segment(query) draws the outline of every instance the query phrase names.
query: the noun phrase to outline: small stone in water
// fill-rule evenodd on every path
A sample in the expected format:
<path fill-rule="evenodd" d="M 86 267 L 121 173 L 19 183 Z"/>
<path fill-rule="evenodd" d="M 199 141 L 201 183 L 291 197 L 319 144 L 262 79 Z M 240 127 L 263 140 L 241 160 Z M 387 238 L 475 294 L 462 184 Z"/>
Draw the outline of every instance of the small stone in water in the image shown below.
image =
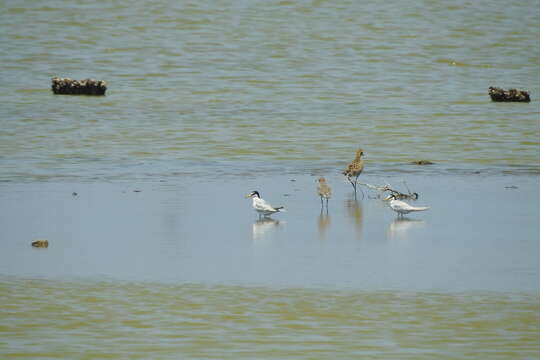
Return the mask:
<path fill-rule="evenodd" d="M 48 240 L 36 240 L 32 242 L 32 246 L 35 247 L 47 248 L 48 246 Z"/>

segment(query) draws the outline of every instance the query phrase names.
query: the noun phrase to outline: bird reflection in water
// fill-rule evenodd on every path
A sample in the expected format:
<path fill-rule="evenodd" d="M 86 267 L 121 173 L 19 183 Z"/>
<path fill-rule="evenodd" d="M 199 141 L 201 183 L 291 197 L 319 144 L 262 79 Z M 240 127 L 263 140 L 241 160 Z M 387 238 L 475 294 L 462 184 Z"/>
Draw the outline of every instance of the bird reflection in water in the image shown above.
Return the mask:
<path fill-rule="evenodd" d="M 345 204 L 346 209 L 348 216 L 352 219 L 355 229 L 358 238 L 361 238 L 362 234 L 363 222 L 363 214 L 362 201 L 357 199 L 355 195 L 354 197 L 346 199 Z"/>
<path fill-rule="evenodd" d="M 252 227 L 252 232 L 253 240 L 263 239 L 269 235 L 280 223 L 280 221 L 268 217 L 264 217 L 255 221 Z"/>
<path fill-rule="evenodd" d="M 319 235 L 323 238 L 325 237 L 326 231 L 331 222 L 331 218 L 328 214 L 328 210 L 324 211 L 321 207 L 321 211 L 317 219 L 317 224 Z"/>
<path fill-rule="evenodd" d="M 387 236 L 390 238 L 406 238 L 408 233 L 416 228 L 422 227 L 426 223 L 422 220 L 413 219 L 405 217 L 400 217 L 395 219 L 392 223 L 389 224 L 387 231 Z"/>

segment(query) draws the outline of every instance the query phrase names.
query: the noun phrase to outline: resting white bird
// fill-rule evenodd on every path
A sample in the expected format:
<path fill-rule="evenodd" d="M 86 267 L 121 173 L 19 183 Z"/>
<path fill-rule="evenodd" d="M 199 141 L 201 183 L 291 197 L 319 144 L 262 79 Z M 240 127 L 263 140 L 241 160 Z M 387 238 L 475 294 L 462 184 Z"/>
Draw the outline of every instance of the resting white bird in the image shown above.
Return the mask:
<path fill-rule="evenodd" d="M 246 195 L 246 198 L 252 197 L 252 203 L 253 207 L 260 217 L 262 216 L 267 217 L 275 213 L 280 212 L 286 212 L 283 206 L 279 207 L 274 207 L 261 198 L 258 191 L 252 191 L 250 194 Z"/>
<path fill-rule="evenodd" d="M 395 195 L 393 194 L 386 198 L 387 201 L 389 198 L 390 202 L 389 205 L 397 214 L 398 212 L 398 216 L 402 216 L 411 212 L 425 211 L 426 210 L 430 208 L 428 207 L 416 207 L 412 206 L 405 202 L 400 200 L 397 200 Z"/>

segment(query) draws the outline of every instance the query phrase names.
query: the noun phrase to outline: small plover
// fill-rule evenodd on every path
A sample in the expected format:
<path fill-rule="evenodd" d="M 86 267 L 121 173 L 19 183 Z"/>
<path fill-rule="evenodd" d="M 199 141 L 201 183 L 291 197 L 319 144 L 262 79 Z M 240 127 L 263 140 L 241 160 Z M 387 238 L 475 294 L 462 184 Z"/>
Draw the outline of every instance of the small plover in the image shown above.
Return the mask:
<path fill-rule="evenodd" d="M 324 204 L 323 199 L 327 200 L 326 201 L 326 207 L 328 210 L 328 200 L 331 196 L 331 189 L 329 185 L 327 183 L 324 177 L 320 177 L 317 181 L 318 183 L 317 188 L 317 192 L 321 199 L 321 207 L 324 207 Z"/>

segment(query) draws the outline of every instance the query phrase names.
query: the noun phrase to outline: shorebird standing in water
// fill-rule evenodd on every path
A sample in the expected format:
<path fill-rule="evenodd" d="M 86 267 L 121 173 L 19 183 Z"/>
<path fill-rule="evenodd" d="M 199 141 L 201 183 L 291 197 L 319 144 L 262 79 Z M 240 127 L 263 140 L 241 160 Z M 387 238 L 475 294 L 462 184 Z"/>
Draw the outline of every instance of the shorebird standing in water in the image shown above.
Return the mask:
<path fill-rule="evenodd" d="M 252 205 L 255 211 L 259 214 L 259 218 L 263 217 L 268 217 L 273 214 L 279 212 L 286 212 L 283 206 L 279 207 L 274 207 L 261 198 L 258 191 L 252 191 L 250 194 L 246 195 L 246 198 L 252 198 Z"/>
<path fill-rule="evenodd" d="M 412 206 L 405 202 L 396 199 L 396 195 L 392 194 L 390 196 L 385 199 L 387 200 L 391 200 L 389 204 L 393 211 L 394 210 L 397 214 L 398 212 L 398 218 L 399 216 L 403 217 L 403 215 L 412 212 L 424 211 L 429 209 L 429 207 L 416 207 Z"/>
<path fill-rule="evenodd" d="M 329 185 L 327 183 L 324 177 L 320 177 L 317 181 L 318 183 L 317 188 L 317 192 L 321 199 L 321 212 L 324 207 L 324 204 L 323 199 L 327 200 L 326 201 L 326 208 L 328 212 L 328 200 L 331 196 L 331 189 Z"/>
<path fill-rule="evenodd" d="M 353 187 L 356 195 L 357 180 L 359 176 L 362 172 L 364 167 L 364 162 L 361 158 L 363 155 L 363 150 L 358 148 L 354 159 L 342 173 L 345 175 Z M 354 178 L 354 183 L 353 181 L 351 178 Z"/>

